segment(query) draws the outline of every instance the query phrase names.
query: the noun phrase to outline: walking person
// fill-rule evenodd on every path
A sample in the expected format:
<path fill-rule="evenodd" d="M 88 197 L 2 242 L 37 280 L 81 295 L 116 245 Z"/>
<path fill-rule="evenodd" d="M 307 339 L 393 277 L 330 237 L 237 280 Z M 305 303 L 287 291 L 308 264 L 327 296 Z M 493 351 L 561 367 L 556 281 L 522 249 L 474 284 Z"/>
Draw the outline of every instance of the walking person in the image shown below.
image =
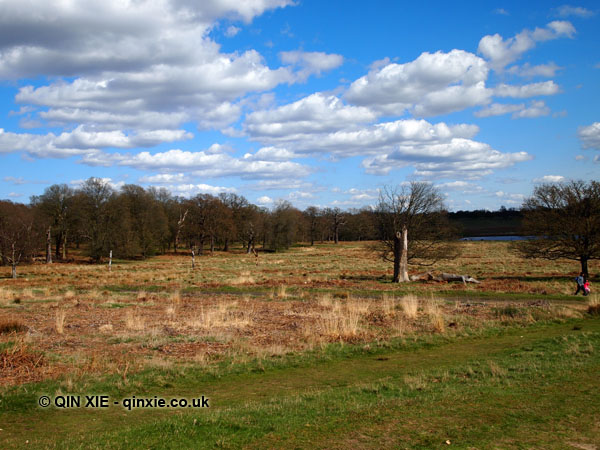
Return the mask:
<path fill-rule="evenodd" d="M 575 278 L 575 280 L 577 284 L 577 289 L 574 295 L 576 295 L 581 291 L 582 291 L 584 296 L 585 294 L 586 296 L 584 286 L 586 281 L 583 272 L 581 272 L 580 275 Z"/>

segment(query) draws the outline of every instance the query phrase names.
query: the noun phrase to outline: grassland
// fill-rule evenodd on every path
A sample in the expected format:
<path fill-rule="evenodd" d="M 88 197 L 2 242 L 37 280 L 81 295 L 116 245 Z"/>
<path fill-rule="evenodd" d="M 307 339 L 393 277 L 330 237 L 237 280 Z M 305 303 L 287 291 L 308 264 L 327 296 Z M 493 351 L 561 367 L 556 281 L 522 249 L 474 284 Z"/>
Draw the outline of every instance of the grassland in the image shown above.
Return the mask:
<path fill-rule="evenodd" d="M 461 258 L 434 266 L 435 271 L 468 274 L 483 281 L 477 285 L 425 283 L 391 284 L 391 269 L 362 243 L 294 247 L 290 252 L 247 256 L 242 251 L 197 257 L 193 271 L 188 255 L 163 256 L 144 261 L 115 261 L 110 273 L 106 266 L 81 263 L 22 266 L 19 279 L 0 278 L 0 447 L 83 448 L 242 448 L 439 448 L 597 448 L 600 444 L 600 404 L 596 401 L 600 356 L 600 318 L 592 313 L 599 297 L 572 297 L 577 266 L 574 262 L 524 260 L 510 252 L 507 242 L 463 242 Z M 88 395 L 94 393 L 121 399 L 127 397 L 210 397 L 211 409 L 149 409 L 129 411 L 117 406 L 101 410 L 38 408 L 39 395 Z M 590 272 L 597 275 L 599 267 L 592 264 Z"/>

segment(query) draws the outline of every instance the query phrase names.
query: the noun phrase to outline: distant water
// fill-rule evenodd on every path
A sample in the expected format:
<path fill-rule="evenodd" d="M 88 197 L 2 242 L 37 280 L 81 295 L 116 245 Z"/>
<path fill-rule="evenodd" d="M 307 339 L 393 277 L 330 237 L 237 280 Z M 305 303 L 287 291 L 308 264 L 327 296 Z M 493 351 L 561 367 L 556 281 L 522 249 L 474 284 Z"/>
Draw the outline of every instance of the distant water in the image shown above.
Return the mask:
<path fill-rule="evenodd" d="M 535 239 L 535 237 L 531 236 L 483 236 L 479 237 L 466 237 L 459 239 L 462 241 L 515 241 Z"/>

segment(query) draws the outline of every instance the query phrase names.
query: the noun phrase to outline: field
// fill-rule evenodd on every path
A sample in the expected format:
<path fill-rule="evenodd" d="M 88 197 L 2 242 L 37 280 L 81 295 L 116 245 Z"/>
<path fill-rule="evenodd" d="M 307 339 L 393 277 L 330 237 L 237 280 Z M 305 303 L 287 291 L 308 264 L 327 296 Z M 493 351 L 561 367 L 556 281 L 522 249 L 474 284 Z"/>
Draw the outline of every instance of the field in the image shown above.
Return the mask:
<path fill-rule="evenodd" d="M 87 264 L 84 260 L 68 264 L 19 266 L 19 279 L 9 279 L 10 268 L 1 268 L 0 291 L 0 444 L 2 448 L 38 447 L 47 448 L 241 448 L 565 448 L 593 449 L 600 447 L 600 405 L 597 394 L 600 369 L 600 298 L 594 294 L 587 298 L 573 296 L 578 265 L 570 261 L 525 260 L 512 253 L 507 242 L 461 242 L 462 257 L 423 270 L 467 274 L 481 280 L 481 284 L 422 282 L 391 284 L 391 265 L 382 261 L 366 242 L 297 246 L 287 252 L 246 255 L 241 250 L 197 256 L 192 270 L 190 255 L 166 255 L 143 261 L 115 261 L 112 266 Z M 210 408 L 123 408 L 123 398 L 196 398 L 209 397 Z M 56 398 L 104 394 L 110 398 L 110 408 L 56 407 Z M 592 288 L 598 281 L 599 265 L 591 264 Z M 55 403 L 45 408 L 38 406 L 42 394 Z"/>

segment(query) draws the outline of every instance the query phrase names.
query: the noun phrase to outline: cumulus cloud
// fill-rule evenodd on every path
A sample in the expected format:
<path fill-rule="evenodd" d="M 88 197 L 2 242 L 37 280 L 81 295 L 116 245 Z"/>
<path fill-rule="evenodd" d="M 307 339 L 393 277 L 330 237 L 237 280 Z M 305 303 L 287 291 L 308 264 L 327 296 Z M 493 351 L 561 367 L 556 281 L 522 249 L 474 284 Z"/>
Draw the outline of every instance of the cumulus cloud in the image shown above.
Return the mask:
<path fill-rule="evenodd" d="M 447 141 L 424 146 L 401 146 L 395 151 L 382 155 L 378 155 L 365 159 L 362 164 L 368 173 L 383 175 L 388 174 L 391 170 L 411 165 L 416 168 L 415 175 L 425 178 L 447 178 L 478 179 L 490 174 L 495 170 L 510 167 L 519 162 L 531 160 L 532 156 L 525 152 L 503 153 L 484 143 L 462 138 L 454 138 Z"/>
<path fill-rule="evenodd" d="M 563 68 L 552 62 L 550 63 L 531 66 L 528 62 L 521 66 L 515 65 L 510 67 L 506 72 L 528 78 L 541 77 L 551 78 L 555 76 L 557 71 L 561 70 Z"/>
<path fill-rule="evenodd" d="M 275 201 L 271 198 L 267 196 L 262 196 L 257 199 L 257 204 L 260 205 L 266 206 L 267 205 L 272 205 L 274 202 Z"/>
<path fill-rule="evenodd" d="M 294 76 L 300 81 L 305 81 L 310 75 L 319 75 L 323 72 L 334 69 L 342 65 L 344 60 L 343 56 L 336 54 L 329 54 L 321 52 L 308 52 L 297 50 L 293 51 L 281 52 L 279 55 L 281 60 L 284 64 L 288 64 L 297 67 L 298 69 Z"/>
<path fill-rule="evenodd" d="M 337 96 L 316 93 L 295 102 L 269 110 L 256 111 L 247 115 L 244 124 L 244 129 L 252 138 L 270 142 L 283 141 L 294 141 L 311 134 L 329 132 L 333 132 L 359 124 L 373 121 L 377 117 L 369 108 L 345 105 Z"/>
<path fill-rule="evenodd" d="M 481 118 L 485 117 L 498 116 L 511 113 L 525 109 L 525 104 L 505 104 L 493 103 L 487 107 L 480 110 L 474 113 L 475 116 Z"/>
<path fill-rule="evenodd" d="M 564 176 L 556 175 L 546 175 L 541 177 L 533 179 L 534 184 L 535 183 L 558 183 L 562 182 L 566 180 Z"/>
<path fill-rule="evenodd" d="M 576 31 L 573 25 L 567 21 L 554 21 L 549 23 L 543 28 L 537 28 L 533 31 L 526 29 L 519 33 L 513 37 L 504 40 L 500 34 L 486 35 L 479 41 L 478 52 L 488 59 L 492 68 L 497 71 L 503 71 L 505 67 L 519 59 L 523 53 L 535 47 L 537 43 L 558 38 L 565 37 L 572 38 Z"/>
<path fill-rule="evenodd" d="M 484 86 L 488 73 L 488 67 L 484 60 L 471 53 L 460 50 L 453 50 L 449 52 L 423 53 L 414 61 L 403 64 L 390 63 L 383 67 L 372 70 L 366 75 L 353 82 L 344 96 L 351 103 L 372 108 L 382 114 L 401 115 L 409 111 L 421 116 L 428 116 L 448 113 L 461 110 L 471 106 L 483 105 L 489 103 L 492 92 Z"/>
<path fill-rule="evenodd" d="M 169 191 L 169 192 L 175 195 L 188 198 L 201 193 L 216 195 L 222 193 L 234 193 L 238 191 L 235 188 L 218 186 L 214 186 L 202 183 L 198 184 L 189 183 L 187 184 L 177 184 L 167 185 L 163 187 Z"/>
<path fill-rule="evenodd" d="M 500 104 L 496 103 L 492 104 L 488 107 L 478 111 L 473 114 L 477 117 L 486 117 L 497 116 L 512 113 L 512 119 L 527 118 L 535 118 L 549 115 L 551 111 L 549 107 L 542 101 L 532 101 L 527 107 L 524 103 L 516 104 Z"/>
<path fill-rule="evenodd" d="M 452 181 L 454 182 L 440 183 L 435 186 L 442 191 L 448 191 L 459 192 L 465 194 L 477 194 L 485 192 L 484 188 L 476 184 L 470 182 L 462 181 Z"/>
<path fill-rule="evenodd" d="M 544 116 L 548 116 L 551 112 L 549 107 L 542 101 L 532 101 L 529 106 L 519 111 L 514 112 L 512 116 L 513 119 L 524 118 L 535 118 Z"/>
<path fill-rule="evenodd" d="M 297 157 L 294 153 L 284 148 L 270 147 L 263 147 L 253 154 L 249 153 L 245 154 L 244 157 L 245 160 L 252 160 L 275 161 L 286 161 L 291 159 Z"/>
<path fill-rule="evenodd" d="M 494 90 L 494 94 L 497 96 L 502 97 L 525 98 L 544 95 L 545 96 L 556 94 L 560 92 L 560 88 L 552 81 L 545 81 L 547 82 L 542 82 L 523 85 L 515 85 L 499 84 Z"/>
<path fill-rule="evenodd" d="M 310 168 L 295 162 L 287 161 L 270 161 L 247 159 L 238 159 L 224 152 L 214 153 L 203 151 L 194 152 L 177 149 L 152 154 L 146 151 L 133 154 L 109 153 L 100 151 L 85 154 L 81 160 L 82 163 L 93 166 L 122 166 L 134 168 L 140 170 L 172 172 L 186 171 L 192 175 L 212 178 L 228 176 L 237 176 L 244 179 L 290 177 L 303 177 L 312 172 Z"/>
<path fill-rule="evenodd" d="M 270 69 L 257 51 L 224 54 L 208 34 L 217 19 L 224 17 L 248 21 L 266 10 L 292 4 L 291 0 L 253 0 L 246 2 L 214 1 L 190 3 L 186 0 L 168 0 L 125 2 L 114 0 L 99 2 L 25 2 L 6 0 L 0 6 L 0 79 L 34 78 L 42 76 L 57 80 L 38 87 L 23 86 L 15 99 L 26 106 L 35 105 L 45 110 L 40 117 L 61 124 L 77 124 L 94 123 L 96 119 L 108 129 L 144 129 L 153 123 L 162 128 L 177 128 L 185 121 L 196 121 L 200 128 L 222 127 L 235 121 L 242 110 L 236 102 L 248 93 L 266 91 L 281 83 L 293 82 L 295 77 L 288 68 Z M 73 78 L 67 82 L 63 77 Z"/>
<path fill-rule="evenodd" d="M 189 139 L 193 135 L 183 130 L 156 130 L 144 132 L 127 134 L 120 131 L 100 132 L 86 129 L 81 126 L 70 132 L 65 132 L 58 135 L 51 133 L 44 135 L 6 132 L 0 128 L 0 153 L 8 153 L 18 151 L 22 151 L 39 158 L 62 158 L 77 155 L 82 155 L 101 148 L 117 148 L 126 149 L 138 147 L 151 147 L 161 143 Z"/>
<path fill-rule="evenodd" d="M 577 133 L 582 145 L 582 147 L 586 149 L 591 148 L 600 150 L 600 122 L 595 122 L 588 126 L 583 126 L 579 128 Z"/>

